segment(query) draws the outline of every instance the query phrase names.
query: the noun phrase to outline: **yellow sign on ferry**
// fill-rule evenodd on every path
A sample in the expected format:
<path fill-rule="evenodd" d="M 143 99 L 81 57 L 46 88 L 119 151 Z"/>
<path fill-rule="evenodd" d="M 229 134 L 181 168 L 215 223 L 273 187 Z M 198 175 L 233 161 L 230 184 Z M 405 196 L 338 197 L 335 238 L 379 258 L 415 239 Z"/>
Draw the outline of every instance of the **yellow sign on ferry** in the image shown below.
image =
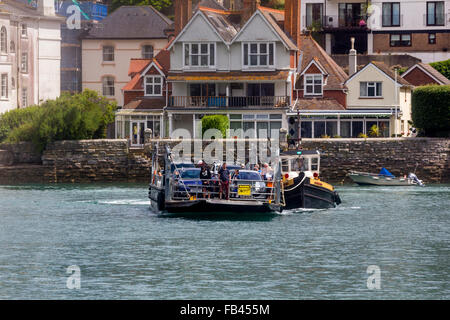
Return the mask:
<path fill-rule="evenodd" d="M 239 185 L 238 190 L 238 195 L 241 196 L 251 196 L 251 186 L 249 185 Z"/>

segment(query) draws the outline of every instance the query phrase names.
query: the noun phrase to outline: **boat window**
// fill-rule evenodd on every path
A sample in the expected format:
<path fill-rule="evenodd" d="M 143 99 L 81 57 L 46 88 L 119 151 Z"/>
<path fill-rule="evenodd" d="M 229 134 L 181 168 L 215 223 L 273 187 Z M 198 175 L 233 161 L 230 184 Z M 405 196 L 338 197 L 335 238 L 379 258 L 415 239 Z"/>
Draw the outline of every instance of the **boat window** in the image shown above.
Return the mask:
<path fill-rule="evenodd" d="M 282 171 L 285 172 L 289 172 L 289 161 L 287 159 L 283 159 L 282 162 Z"/>
<path fill-rule="evenodd" d="M 319 158 L 315 157 L 310 160 L 312 160 L 311 163 L 311 171 L 317 171 L 318 169 L 318 159 Z"/>
<path fill-rule="evenodd" d="M 299 158 L 295 159 L 292 159 L 291 162 L 291 171 L 305 171 L 309 170 L 308 166 L 309 162 L 309 159 L 307 158 Z"/>

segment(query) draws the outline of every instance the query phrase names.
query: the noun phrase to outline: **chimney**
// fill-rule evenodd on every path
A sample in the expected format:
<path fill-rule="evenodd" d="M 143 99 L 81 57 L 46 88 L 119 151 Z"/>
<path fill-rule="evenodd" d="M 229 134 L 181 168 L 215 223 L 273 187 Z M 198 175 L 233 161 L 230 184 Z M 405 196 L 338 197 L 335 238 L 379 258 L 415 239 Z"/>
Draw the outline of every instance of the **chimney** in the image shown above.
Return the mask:
<path fill-rule="evenodd" d="M 349 54 L 349 76 L 350 76 L 357 72 L 357 52 L 354 48 L 355 39 L 353 36 L 351 39 L 351 48 Z"/>
<path fill-rule="evenodd" d="M 249 19 L 258 8 L 260 5 L 260 0 L 243 0 L 243 18 L 244 24 Z"/>
<path fill-rule="evenodd" d="M 38 0 L 37 7 L 37 11 L 41 14 L 47 16 L 55 16 L 55 7 L 54 0 Z"/>
<path fill-rule="evenodd" d="M 285 13 L 284 26 L 284 30 L 292 39 L 296 43 L 298 47 L 300 47 L 301 33 L 301 0 L 285 0 Z"/>
<path fill-rule="evenodd" d="M 174 5 L 175 13 L 174 11 L 175 29 L 175 36 L 179 34 L 189 21 L 192 16 L 192 0 L 176 0 L 174 1 Z"/>

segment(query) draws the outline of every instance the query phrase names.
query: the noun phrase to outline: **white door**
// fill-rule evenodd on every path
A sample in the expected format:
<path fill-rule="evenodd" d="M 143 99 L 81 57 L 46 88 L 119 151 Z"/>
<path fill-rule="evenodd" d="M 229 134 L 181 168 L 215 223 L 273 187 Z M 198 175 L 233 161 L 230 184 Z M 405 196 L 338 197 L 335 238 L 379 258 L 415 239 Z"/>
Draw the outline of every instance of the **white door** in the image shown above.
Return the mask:
<path fill-rule="evenodd" d="M 131 140 L 131 146 L 134 147 L 142 147 L 144 144 L 144 132 L 146 128 L 146 122 L 144 121 L 136 121 L 132 120 L 130 130 L 131 130 L 130 134 Z"/>

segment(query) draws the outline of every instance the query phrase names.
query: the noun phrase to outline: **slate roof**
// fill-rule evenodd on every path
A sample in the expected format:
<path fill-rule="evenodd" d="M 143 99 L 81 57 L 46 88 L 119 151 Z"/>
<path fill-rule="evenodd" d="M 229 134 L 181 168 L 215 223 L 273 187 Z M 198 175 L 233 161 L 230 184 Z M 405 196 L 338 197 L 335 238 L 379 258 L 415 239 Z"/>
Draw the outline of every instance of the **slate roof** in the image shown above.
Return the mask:
<path fill-rule="evenodd" d="M 306 98 L 302 99 L 297 99 L 296 104 L 291 108 L 295 111 L 296 110 L 345 110 L 345 107 L 340 104 L 336 99 L 332 98 Z"/>
<path fill-rule="evenodd" d="M 406 75 L 412 70 L 415 68 L 420 67 L 420 69 L 426 73 L 433 78 L 434 78 L 443 85 L 450 85 L 450 80 L 448 79 L 442 74 L 437 70 L 430 65 L 421 62 L 414 65 L 407 70 L 402 76 L 402 77 Z"/>
<path fill-rule="evenodd" d="M 377 61 L 370 62 L 382 71 L 392 79 L 395 80 L 395 72 L 388 67 L 385 63 Z M 403 78 L 399 76 L 397 76 L 397 82 L 405 86 L 412 86 L 408 81 Z"/>
<path fill-rule="evenodd" d="M 214 0 L 202 0 L 195 6 L 194 11 L 195 11 L 200 7 L 205 7 L 218 10 L 225 10 L 227 9 Z"/>
<path fill-rule="evenodd" d="M 318 65 L 326 71 L 327 75 L 326 84 L 323 88 L 325 90 L 341 90 L 345 88 L 344 82 L 348 79 L 348 75 L 344 71 L 326 52 L 310 35 L 302 35 L 300 47 L 301 53 L 301 68 L 296 84 L 296 89 L 303 89 L 303 76 L 300 75 L 313 60 L 317 62 Z"/>
<path fill-rule="evenodd" d="M 121 109 L 125 109 L 144 110 L 161 110 L 165 107 L 166 103 L 165 97 L 160 97 L 156 98 L 152 97 L 150 98 L 142 97 L 137 99 L 130 102 Z"/>
<path fill-rule="evenodd" d="M 212 8 L 215 5 L 205 6 L 202 5 L 197 8 L 205 15 L 208 20 L 225 42 L 231 42 L 243 27 L 247 21 L 243 21 L 243 16 L 241 11 L 230 11 L 223 8 L 219 9 L 218 7 Z M 261 13 L 290 50 L 296 50 L 298 49 L 295 43 L 283 30 L 280 26 L 279 23 L 284 20 L 284 12 L 282 11 L 260 6 L 257 10 Z M 214 2 L 216 1 L 209 0 L 208 2 Z"/>
<path fill-rule="evenodd" d="M 109 15 L 93 27 L 84 38 L 89 39 L 163 39 L 167 38 L 165 31 L 173 25 L 173 21 L 172 21 L 151 6 L 122 6 Z"/>

